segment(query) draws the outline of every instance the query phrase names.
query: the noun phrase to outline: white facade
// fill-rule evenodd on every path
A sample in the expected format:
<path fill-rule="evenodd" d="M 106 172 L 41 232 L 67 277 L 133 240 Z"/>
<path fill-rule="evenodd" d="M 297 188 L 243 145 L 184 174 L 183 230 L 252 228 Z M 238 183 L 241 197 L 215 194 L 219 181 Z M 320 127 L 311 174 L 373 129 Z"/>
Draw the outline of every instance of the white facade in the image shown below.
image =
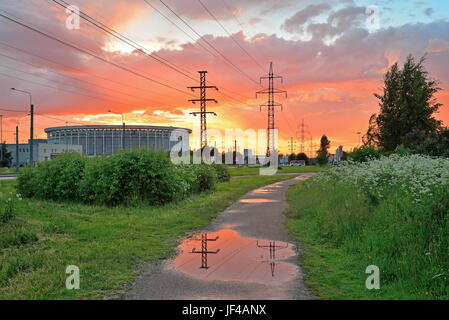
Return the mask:
<path fill-rule="evenodd" d="M 39 162 L 48 161 L 52 159 L 56 156 L 61 154 L 64 152 L 69 151 L 73 152 L 82 153 L 82 146 L 80 145 L 76 145 L 54 144 L 50 144 L 46 143 L 48 144 L 38 144 L 38 156 L 37 161 Z"/>

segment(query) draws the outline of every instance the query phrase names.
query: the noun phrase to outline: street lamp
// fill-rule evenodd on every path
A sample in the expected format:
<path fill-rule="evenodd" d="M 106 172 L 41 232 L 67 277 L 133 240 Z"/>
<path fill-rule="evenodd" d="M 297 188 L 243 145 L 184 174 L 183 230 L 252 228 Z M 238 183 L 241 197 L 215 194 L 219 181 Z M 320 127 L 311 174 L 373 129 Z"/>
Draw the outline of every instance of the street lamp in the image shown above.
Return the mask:
<path fill-rule="evenodd" d="M 122 119 L 122 143 L 121 141 L 122 146 L 122 150 L 126 149 L 125 148 L 125 124 L 124 115 L 121 113 L 116 112 L 111 110 L 108 110 L 109 113 L 112 113 L 121 115 Z"/>
<path fill-rule="evenodd" d="M 361 142 L 361 132 L 357 132 L 358 138 L 358 146 L 360 146 Z"/>
<path fill-rule="evenodd" d="M 28 94 L 30 99 L 30 140 L 29 138 L 30 144 L 30 148 L 29 146 L 30 154 L 30 165 L 33 166 L 34 162 L 33 146 L 34 144 L 34 106 L 32 102 L 32 95 L 31 93 L 27 91 L 21 90 L 15 88 L 11 88 L 11 90 L 22 93 Z"/>
<path fill-rule="evenodd" d="M 0 115 L 0 157 L 2 164 L 3 162 L 3 115 Z"/>

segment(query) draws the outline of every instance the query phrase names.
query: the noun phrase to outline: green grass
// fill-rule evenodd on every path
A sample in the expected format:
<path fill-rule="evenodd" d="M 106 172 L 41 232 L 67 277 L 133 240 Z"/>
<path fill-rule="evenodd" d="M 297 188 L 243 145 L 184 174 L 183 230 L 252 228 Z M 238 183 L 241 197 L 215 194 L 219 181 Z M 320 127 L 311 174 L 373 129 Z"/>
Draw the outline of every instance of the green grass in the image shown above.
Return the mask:
<path fill-rule="evenodd" d="M 302 173 L 315 172 L 319 172 L 323 171 L 327 169 L 327 167 L 313 166 L 296 166 L 294 167 L 280 167 L 277 172 L 278 173 Z M 238 168 L 229 168 L 229 170 L 231 174 L 231 176 L 238 176 L 255 175 L 259 175 L 259 168 L 257 167 L 242 167 Z"/>
<path fill-rule="evenodd" d="M 447 234 L 449 223 L 441 224 L 436 222 L 436 209 L 428 208 L 417 208 L 408 198 L 395 195 L 373 206 L 364 195 L 353 187 L 337 184 L 324 184 L 313 178 L 305 182 L 291 187 L 287 195 L 290 208 L 285 212 L 288 218 L 287 225 L 293 238 L 300 242 L 301 252 L 300 263 L 306 275 L 306 283 L 319 298 L 324 299 L 449 299 L 448 258 Z M 377 265 L 380 270 L 380 290 L 369 290 L 364 286 L 368 275 L 365 271 L 368 265 Z M 438 202 L 446 205 L 449 201 L 443 200 Z M 449 207 L 444 207 L 447 216 Z"/>
<path fill-rule="evenodd" d="M 158 207 L 142 206 L 109 208 L 101 206 L 96 206 L 25 199 L 17 203 L 16 218 L 0 226 L 0 299 L 99 299 L 105 297 L 121 297 L 124 289 L 136 276 L 139 263 L 170 257 L 182 237 L 208 225 L 214 217 L 244 194 L 255 188 L 290 178 L 291 176 L 264 177 L 258 176 L 249 178 L 233 179 L 228 183 L 219 183 L 215 191 L 196 195 L 186 200 Z M 66 290 L 65 285 L 66 276 L 65 271 L 68 265 L 75 265 L 80 268 L 81 278 L 80 290 Z M 1 181 L 0 190 L 4 195 L 15 191 L 15 181 Z"/>
<path fill-rule="evenodd" d="M 16 174 L 17 172 L 16 168 L 0 168 L 0 175 Z"/>

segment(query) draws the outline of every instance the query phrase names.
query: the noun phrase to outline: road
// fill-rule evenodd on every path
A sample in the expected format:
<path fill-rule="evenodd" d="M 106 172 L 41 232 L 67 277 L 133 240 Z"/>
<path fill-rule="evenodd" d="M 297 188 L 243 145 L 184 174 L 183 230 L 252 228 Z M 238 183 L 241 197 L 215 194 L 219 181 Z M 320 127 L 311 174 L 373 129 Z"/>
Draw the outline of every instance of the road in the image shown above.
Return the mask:
<path fill-rule="evenodd" d="M 305 286 L 303 280 L 304 276 L 298 264 L 298 249 L 291 241 L 284 225 L 285 217 L 282 212 L 287 208 L 286 192 L 290 186 L 316 174 L 314 173 L 303 173 L 292 179 L 272 184 L 249 192 L 217 217 L 209 227 L 190 238 L 183 241 L 179 246 L 178 255 L 172 259 L 156 263 L 147 263 L 142 267 L 141 274 L 128 292 L 126 299 L 230 299 L 244 300 L 257 299 L 314 299 L 312 295 Z M 197 252 L 202 251 L 211 252 L 206 255 Z M 201 247 L 207 243 L 207 248 Z M 205 263 L 207 258 L 207 269 Z"/>
<path fill-rule="evenodd" d="M 0 175 L 0 180 L 12 180 L 17 179 L 17 176 L 15 175 Z"/>

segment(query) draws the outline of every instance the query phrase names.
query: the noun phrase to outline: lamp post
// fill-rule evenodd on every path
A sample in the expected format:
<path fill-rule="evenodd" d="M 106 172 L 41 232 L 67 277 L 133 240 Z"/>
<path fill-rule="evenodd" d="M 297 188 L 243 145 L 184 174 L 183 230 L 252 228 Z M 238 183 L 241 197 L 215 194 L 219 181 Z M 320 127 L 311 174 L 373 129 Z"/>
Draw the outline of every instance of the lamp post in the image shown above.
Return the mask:
<path fill-rule="evenodd" d="M 19 156 L 19 128 L 18 126 L 19 124 L 17 119 L 15 134 L 16 142 L 16 170 L 18 170 L 20 165 Z"/>
<path fill-rule="evenodd" d="M 34 143 L 34 106 L 32 102 L 32 95 L 31 93 L 27 91 L 21 90 L 15 88 L 11 88 L 11 90 L 22 93 L 28 94 L 30 99 L 30 137 L 29 141 L 30 147 L 29 145 L 30 155 L 30 165 L 33 166 L 34 164 L 34 155 L 33 151 Z"/>
<path fill-rule="evenodd" d="M 122 142 L 121 140 L 122 150 L 126 149 L 125 148 L 125 131 L 126 127 L 125 124 L 124 115 L 121 113 L 115 112 L 111 110 L 108 110 L 109 113 L 112 113 L 121 115 L 122 119 Z"/>
<path fill-rule="evenodd" d="M 3 115 L 0 115 L 0 155 L 1 163 L 3 164 L 3 133 Z"/>
<path fill-rule="evenodd" d="M 361 140 L 361 132 L 357 132 L 358 138 L 358 145 L 360 148 Z"/>

